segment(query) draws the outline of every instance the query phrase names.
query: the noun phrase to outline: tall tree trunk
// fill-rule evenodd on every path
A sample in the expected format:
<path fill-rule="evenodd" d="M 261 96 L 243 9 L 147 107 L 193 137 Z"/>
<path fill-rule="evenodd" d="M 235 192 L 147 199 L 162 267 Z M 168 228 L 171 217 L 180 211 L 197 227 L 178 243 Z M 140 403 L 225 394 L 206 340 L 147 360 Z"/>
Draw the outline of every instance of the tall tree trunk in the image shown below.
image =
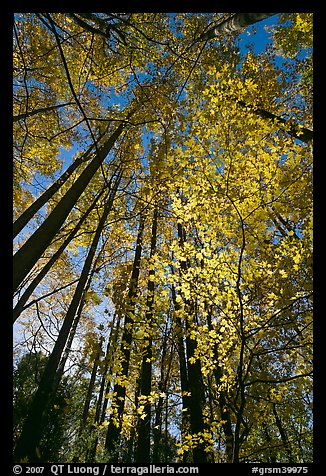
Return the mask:
<path fill-rule="evenodd" d="M 151 403 L 147 401 L 144 406 L 144 410 L 145 418 L 138 418 L 138 436 L 135 461 L 139 463 L 150 463 L 150 437 Z M 152 337 L 149 337 L 142 360 L 140 380 L 140 395 L 142 396 L 149 397 L 151 392 L 152 368 Z M 154 292 L 154 277 L 155 271 L 150 268 L 147 289 L 146 316 L 145 314 L 146 327 L 150 328 L 152 324 L 153 318 Z M 157 230 L 158 209 L 157 206 L 154 210 L 152 228 L 150 258 L 152 258 L 156 250 Z"/>
<path fill-rule="evenodd" d="M 137 239 L 134 259 L 132 273 L 130 281 L 124 325 L 120 350 L 122 357 L 121 365 L 122 369 L 121 375 L 126 378 L 128 377 L 133 328 L 133 317 L 135 308 L 137 291 L 141 257 L 142 249 L 142 238 L 144 227 L 144 219 L 141 214 L 140 219 Z M 112 416 L 110 418 L 106 438 L 105 447 L 109 453 L 110 462 L 117 462 L 119 458 L 118 446 L 119 446 L 123 412 L 125 403 L 126 387 L 117 382 L 114 387 L 115 400 L 116 404 L 116 418 L 118 422 L 117 427 Z"/>
<path fill-rule="evenodd" d="M 20 461 L 27 458 L 29 462 L 35 462 L 39 460 L 37 448 L 42 435 L 42 424 L 48 403 L 52 396 L 58 381 L 56 374 L 75 316 L 82 297 L 102 231 L 105 225 L 107 217 L 111 209 L 116 191 L 121 178 L 121 171 L 105 205 L 104 210 L 85 261 L 76 289 L 57 339 L 47 364 L 38 388 L 32 402 L 20 436 L 16 444 L 14 455 L 16 461 Z"/>
<path fill-rule="evenodd" d="M 46 275 L 57 260 L 75 236 L 90 213 L 94 208 L 101 195 L 102 195 L 105 189 L 103 188 L 102 190 L 93 201 L 90 206 L 82 216 L 77 224 L 50 259 L 25 290 L 23 294 L 20 298 L 15 307 L 13 311 L 13 322 L 15 322 L 23 310 L 24 306 L 34 290 Z"/>
<path fill-rule="evenodd" d="M 264 424 L 263 429 L 268 445 L 269 462 L 272 463 L 276 463 L 277 461 L 277 459 L 275 449 L 272 445 L 272 439 L 269 432 L 268 425 L 266 424 Z"/>
<path fill-rule="evenodd" d="M 285 119 L 278 115 L 268 111 L 264 109 L 253 105 L 242 100 L 238 100 L 238 99 L 226 94 L 226 99 L 231 99 L 235 101 L 237 105 L 259 116 L 264 119 L 268 119 L 274 122 L 284 133 L 288 134 L 292 137 L 305 143 L 310 144 L 313 139 L 313 131 L 305 127 L 300 124 L 294 123 L 289 119 Z M 228 88 L 225 88 L 226 93 Z"/>
<path fill-rule="evenodd" d="M 244 108 L 251 109 L 253 110 L 251 111 L 264 119 L 269 119 L 276 123 L 283 131 L 291 136 L 296 139 L 309 144 L 313 139 L 313 131 L 298 124 L 291 123 L 290 119 L 285 119 L 275 114 L 258 107 L 253 106 L 241 100 L 237 100 L 237 104 Z M 286 126 L 283 130 L 282 125 Z"/>
<path fill-rule="evenodd" d="M 69 178 L 78 167 L 89 159 L 94 147 L 92 144 L 81 156 L 76 159 L 57 180 L 26 209 L 16 220 L 13 225 L 13 237 L 15 238 L 20 232 L 27 224 L 32 218 L 49 200 L 62 186 Z"/>
<path fill-rule="evenodd" d="M 189 308 L 189 315 L 186 320 L 186 341 L 187 353 L 188 373 L 190 393 L 190 414 L 191 434 L 198 435 L 205 430 L 205 424 L 203 416 L 203 407 L 205 399 L 203 379 L 202 376 L 200 360 L 198 358 L 194 363 L 191 359 L 195 358 L 196 345 L 196 341 L 190 338 L 189 333 L 192 327 L 189 322 L 190 321 L 189 317 L 193 312 L 193 306 Z M 205 450 L 205 442 L 199 443 L 193 448 L 193 463 L 203 463 L 208 461 L 208 456 Z"/>
<path fill-rule="evenodd" d="M 276 14 L 277 13 L 236 13 L 236 14 L 216 25 L 211 28 L 207 31 L 203 33 L 197 41 L 205 41 L 212 39 L 221 35 L 232 33 L 265 19 Z"/>
<path fill-rule="evenodd" d="M 120 317 L 118 318 L 116 323 L 117 314 L 114 314 L 112 322 L 111 330 L 110 335 L 107 346 L 105 357 L 105 363 L 102 376 L 101 381 L 100 389 L 97 401 L 95 416 L 94 421 L 96 426 L 99 424 L 103 423 L 105 419 L 105 415 L 108 399 L 106 396 L 110 389 L 110 378 L 106 377 L 112 372 L 110 371 L 112 364 L 112 357 L 115 347 L 117 340 L 118 333 L 120 325 Z M 87 454 L 87 462 L 93 463 L 95 459 L 99 437 L 96 435 L 92 444 Z"/>
<path fill-rule="evenodd" d="M 93 366 L 85 400 L 84 405 L 80 426 L 78 431 L 78 435 L 77 439 L 80 440 L 84 430 L 87 424 L 87 420 L 89 413 L 90 404 L 94 388 L 96 377 L 98 367 L 102 351 L 103 338 L 101 336 L 100 343 L 100 349 L 96 353 L 94 357 Z M 75 453 L 73 460 L 73 462 L 79 462 L 80 453 Z M 89 440 L 91 441 L 92 432 L 94 431 L 94 427 L 88 428 Z M 86 448 L 86 461 L 90 462 L 88 459 L 90 452 L 90 448 Z M 83 450 L 78 444 L 79 451 L 83 451 Z M 83 441 L 81 446 L 84 446 Z"/>
<path fill-rule="evenodd" d="M 103 338 L 101 338 L 99 344 L 99 348 L 96 353 L 94 357 L 94 360 L 91 375 L 84 404 L 83 412 L 81 422 L 81 427 L 85 427 L 87 422 L 87 420 L 89 413 L 90 404 L 94 389 L 99 362 L 99 361 L 102 351 Z"/>
<path fill-rule="evenodd" d="M 288 439 L 287 434 L 282 424 L 281 418 L 279 416 L 276 408 L 276 404 L 274 402 L 273 404 L 273 413 L 275 417 L 275 419 L 276 425 L 279 431 L 281 438 L 283 444 L 288 457 L 288 463 L 294 463 L 294 461 L 292 455 L 291 447 Z"/>
<path fill-rule="evenodd" d="M 189 336 L 194 324 L 195 308 L 193 300 L 185 299 L 184 298 L 185 306 L 186 340 L 186 349 L 189 387 L 190 393 L 190 404 L 189 408 L 191 433 L 193 435 L 197 435 L 205 430 L 205 425 L 203 415 L 203 407 L 205 399 L 203 379 L 202 376 L 200 360 L 196 359 L 194 362 L 197 344 L 195 340 Z M 207 452 L 205 452 L 205 442 L 197 444 L 193 449 L 193 463 L 200 463 L 207 462 Z M 178 225 L 178 231 L 179 245 L 183 247 L 185 240 L 185 232 L 180 222 Z M 181 261 L 180 265 L 181 273 L 187 271 L 188 266 L 186 261 Z"/>
<path fill-rule="evenodd" d="M 31 270 L 58 232 L 72 209 L 94 175 L 114 145 L 124 128 L 124 124 L 121 123 L 115 131 L 100 149 L 94 158 L 83 171 L 76 181 L 66 193 L 50 214 L 33 234 L 16 253 L 14 256 L 13 269 L 13 287 L 14 293 Z"/>
<path fill-rule="evenodd" d="M 105 421 L 105 417 L 108 403 L 108 398 L 107 396 L 110 390 L 112 381 L 113 354 L 113 353 L 117 348 L 118 336 L 120 331 L 120 327 L 121 317 L 119 314 L 117 323 L 113 334 L 112 335 L 112 341 L 110 337 L 110 351 L 108 359 L 109 359 L 109 365 L 107 373 L 108 376 L 103 405 L 100 416 L 100 423 L 103 423 Z"/>
<path fill-rule="evenodd" d="M 226 463 L 232 463 L 233 455 L 233 443 L 234 437 L 232 427 L 232 422 L 229 407 L 227 401 L 227 396 L 225 390 L 219 390 L 218 399 L 219 404 L 221 413 L 221 419 L 223 422 L 222 426 L 225 437 L 226 457 Z M 217 362 L 214 367 L 213 372 L 216 384 L 219 387 L 223 372 L 219 364 L 218 348 L 216 342 L 213 349 L 214 355 L 214 360 Z M 211 313 L 208 313 L 208 328 L 211 332 L 213 329 L 211 318 Z"/>
<path fill-rule="evenodd" d="M 181 309 L 181 307 L 176 298 L 176 292 L 173 284 L 171 288 L 172 294 L 172 299 L 175 311 L 175 329 L 178 353 L 180 373 L 180 379 L 182 402 L 182 417 L 181 428 L 182 440 L 184 440 L 184 436 L 190 431 L 190 398 L 189 393 L 190 391 L 188 374 L 186 354 L 184 342 L 184 333 L 182 321 L 179 313 Z M 188 462 L 189 455 L 187 451 L 183 455 L 183 461 Z"/>
<path fill-rule="evenodd" d="M 164 335 L 163 340 L 161 358 L 160 379 L 158 385 L 158 389 L 160 393 L 155 412 L 155 418 L 153 430 L 153 453 L 152 460 L 153 464 L 162 462 L 160 456 L 160 450 L 162 434 L 163 413 L 164 397 L 161 395 L 166 392 L 168 380 L 170 373 L 170 369 L 172 364 L 173 352 L 171 351 L 169 355 L 169 364 L 166 366 L 167 345 L 167 340 L 171 330 L 172 329 L 168 330 L 168 324 L 166 323 Z"/>

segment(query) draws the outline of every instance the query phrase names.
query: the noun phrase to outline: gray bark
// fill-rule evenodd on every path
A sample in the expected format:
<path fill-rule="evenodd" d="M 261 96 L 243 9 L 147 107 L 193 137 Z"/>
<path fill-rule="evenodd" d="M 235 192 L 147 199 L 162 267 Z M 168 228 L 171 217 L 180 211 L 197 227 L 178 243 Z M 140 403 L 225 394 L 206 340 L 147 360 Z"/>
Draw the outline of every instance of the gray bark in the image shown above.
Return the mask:
<path fill-rule="evenodd" d="M 267 18 L 276 14 L 277 13 L 236 13 L 236 14 L 216 25 L 211 28 L 207 31 L 202 34 L 198 41 L 206 41 L 214 38 L 224 34 L 230 34 L 255 23 Z"/>

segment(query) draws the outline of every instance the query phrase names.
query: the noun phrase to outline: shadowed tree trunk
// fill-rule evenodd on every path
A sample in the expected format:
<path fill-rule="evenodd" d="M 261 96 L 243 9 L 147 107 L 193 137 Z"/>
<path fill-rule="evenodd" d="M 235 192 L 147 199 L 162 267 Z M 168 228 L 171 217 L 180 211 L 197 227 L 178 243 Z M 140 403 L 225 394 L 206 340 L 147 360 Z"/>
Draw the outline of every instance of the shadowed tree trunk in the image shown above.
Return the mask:
<path fill-rule="evenodd" d="M 99 223 L 89 250 L 73 297 L 51 354 L 39 385 L 32 402 L 20 436 L 17 441 L 14 453 L 15 461 L 19 462 L 26 458 L 31 462 L 37 462 L 40 458 L 38 448 L 39 442 L 42 436 L 42 424 L 49 400 L 55 391 L 55 388 L 58 384 L 58 378 L 56 378 L 56 372 L 71 330 L 77 310 L 82 298 L 102 231 L 105 225 L 107 217 L 111 209 L 117 188 L 121 178 L 121 171 L 117 178 L 114 186 L 105 205 L 103 213 Z"/>
<path fill-rule="evenodd" d="M 94 175 L 114 145 L 124 128 L 124 124 L 120 124 L 116 130 L 99 150 L 94 158 L 83 171 L 76 181 L 66 193 L 50 214 L 33 234 L 15 254 L 13 264 L 13 288 L 14 293 L 30 271 L 44 252 L 60 229 L 72 209 Z"/>
<path fill-rule="evenodd" d="M 220 408 L 221 414 L 221 418 L 223 422 L 222 426 L 225 437 L 226 461 L 228 463 L 232 463 L 233 455 L 233 443 L 234 437 L 232 427 L 232 422 L 226 393 L 224 390 L 220 390 L 218 396 L 218 400 Z M 214 354 L 214 359 L 217 363 L 215 365 L 213 370 L 213 374 L 217 385 L 219 387 L 221 379 L 223 375 L 222 369 L 219 365 L 218 348 L 217 344 L 215 342 L 213 350 Z M 207 318 L 208 324 L 208 328 L 211 332 L 213 329 L 211 318 L 211 313 L 209 312 Z"/>
<path fill-rule="evenodd" d="M 173 358 L 173 352 L 167 353 L 167 341 L 172 329 L 168 329 L 168 323 L 167 321 L 165 328 L 162 347 L 161 361 L 160 372 L 160 379 L 158 383 L 158 389 L 160 393 L 156 407 L 155 412 L 155 418 L 153 430 L 153 448 L 152 463 L 158 463 L 163 462 L 160 457 L 161 453 L 160 449 L 161 447 L 162 432 L 163 416 L 164 396 L 162 394 L 166 392 L 168 381 L 169 376 Z M 168 355 L 168 363 L 165 362 Z"/>
<path fill-rule="evenodd" d="M 142 238 L 144 227 L 144 219 L 141 214 L 140 219 L 137 239 L 134 259 L 128 294 L 124 325 L 120 349 L 122 357 L 121 368 L 121 376 L 127 378 L 128 376 L 133 328 L 133 318 L 136 302 L 137 291 L 141 257 L 142 249 Z M 119 458 L 119 446 L 123 412 L 125 403 L 126 387 L 116 382 L 114 386 L 115 402 L 115 412 L 118 425 L 116 425 L 111 414 L 106 437 L 105 447 L 109 454 L 109 462 L 118 462 Z"/>
<path fill-rule="evenodd" d="M 102 351 L 103 337 L 100 337 L 99 347 L 94 357 L 94 360 L 90 379 L 85 400 L 84 405 L 81 423 L 81 427 L 85 427 L 87 422 L 87 420 L 89 413 L 90 403 L 92 398 L 99 362 Z"/>
<path fill-rule="evenodd" d="M 178 354 L 179 360 L 180 378 L 182 401 L 182 423 L 181 427 L 182 439 L 184 439 L 184 435 L 188 433 L 190 429 L 190 400 L 189 391 L 190 393 L 188 374 L 186 354 L 184 342 L 184 332 L 181 318 L 179 314 L 181 307 L 176 298 L 176 293 L 174 285 L 172 285 L 172 299 L 175 311 L 175 331 L 177 343 Z M 183 461 L 187 463 L 189 454 L 188 452 L 183 452 Z"/>
<path fill-rule="evenodd" d="M 138 436 L 135 461 L 139 463 L 150 463 L 150 435 L 151 407 L 151 403 L 147 401 L 144 406 L 143 414 L 145 414 L 145 418 L 138 418 Z M 152 368 L 152 337 L 149 337 L 142 360 L 140 380 L 140 395 L 142 396 L 149 397 L 151 392 Z M 155 271 L 150 268 L 147 289 L 147 296 L 145 321 L 148 329 L 151 327 L 153 318 L 154 292 L 154 277 Z M 156 250 L 157 225 L 158 213 L 157 206 L 154 211 L 153 217 L 151 241 L 150 258 L 152 258 Z"/>
<path fill-rule="evenodd" d="M 195 357 L 195 353 L 197 345 L 195 340 L 190 337 L 190 332 L 194 323 L 195 311 L 194 301 L 189 299 L 184 299 L 185 307 L 185 320 L 186 342 L 186 352 L 188 375 L 188 381 L 190 394 L 189 405 L 189 412 L 191 435 L 197 435 L 205 430 L 205 425 L 203 415 L 203 407 L 205 398 L 204 389 L 200 360 Z M 193 463 L 202 463 L 208 461 L 207 454 L 205 451 L 205 443 L 199 442 L 193 449 Z M 185 232 L 181 224 L 178 222 L 178 236 L 180 248 L 183 248 L 185 241 Z M 180 263 L 181 274 L 187 271 L 188 265 L 183 259 Z"/>
<path fill-rule="evenodd" d="M 97 401 L 94 421 L 96 426 L 103 423 L 105 420 L 105 415 L 108 401 L 107 394 L 109 393 L 111 381 L 110 377 L 112 364 L 113 364 L 113 354 L 116 344 L 119 330 L 120 326 L 120 317 L 115 313 L 112 322 L 110 335 L 107 346 L 105 357 L 105 363 L 102 375 L 100 389 Z M 96 435 L 92 444 L 88 451 L 87 456 L 87 462 L 93 463 L 95 460 L 96 452 L 99 439 L 97 435 Z"/>
<path fill-rule="evenodd" d="M 15 322 L 23 310 L 26 303 L 29 298 L 34 290 L 46 275 L 68 245 L 76 235 L 90 213 L 94 208 L 101 195 L 102 195 L 105 189 L 103 189 L 97 196 L 94 200 L 90 206 L 83 215 L 77 224 L 60 246 L 57 251 L 53 254 L 51 258 L 44 266 L 41 270 L 25 290 L 23 294 L 20 298 L 15 307 L 13 311 L 13 322 Z"/>
<path fill-rule="evenodd" d="M 13 122 L 16 122 L 20 120 L 37 114 L 46 112 L 61 108 L 66 106 L 73 105 L 76 103 L 74 102 L 69 102 L 65 103 L 51 106 L 47 106 L 42 108 L 35 109 L 31 111 L 27 112 L 14 116 L 13 117 Z"/>
<path fill-rule="evenodd" d="M 313 139 L 313 131 L 300 125 L 292 123 L 289 119 L 285 119 L 279 116 L 264 109 L 250 105 L 241 100 L 237 100 L 237 104 L 244 108 L 246 108 L 250 110 L 264 119 L 269 119 L 276 123 L 281 129 L 283 131 L 291 136 L 296 139 L 309 144 Z M 283 130 L 282 125 L 286 126 Z"/>
<path fill-rule="evenodd" d="M 94 145 L 91 145 L 86 152 L 76 159 L 56 181 L 42 194 L 20 215 L 16 220 L 13 225 L 13 233 L 14 239 L 32 218 L 49 200 L 61 187 L 69 178 L 78 167 L 89 159 L 91 154 L 94 149 Z M 99 140 L 104 134 L 103 134 L 97 139 Z"/>
<path fill-rule="evenodd" d="M 275 418 L 276 425 L 279 431 L 283 445 L 288 456 L 288 462 L 290 463 L 294 463 L 294 461 L 292 455 L 291 447 L 288 439 L 287 434 L 282 424 L 282 422 L 278 414 L 275 403 L 273 403 L 273 411 Z"/>

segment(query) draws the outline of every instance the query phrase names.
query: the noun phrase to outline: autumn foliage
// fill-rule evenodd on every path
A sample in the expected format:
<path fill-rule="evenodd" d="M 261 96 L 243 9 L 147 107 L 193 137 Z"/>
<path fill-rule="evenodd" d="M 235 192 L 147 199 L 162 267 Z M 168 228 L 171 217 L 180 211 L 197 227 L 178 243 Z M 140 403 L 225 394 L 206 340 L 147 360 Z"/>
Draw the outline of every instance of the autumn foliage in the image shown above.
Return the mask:
<path fill-rule="evenodd" d="M 24 13 L 15 15 L 13 64 L 14 80 L 14 239 L 15 405 L 14 451 L 16 461 L 41 462 L 236 463 L 240 462 L 295 463 L 312 461 L 312 63 L 312 13 L 254 14 L 269 16 L 269 43 L 257 53 L 255 31 L 267 20 L 240 18 L 228 13 Z M 229 29 L 215 28 L 224 20 Z"/>

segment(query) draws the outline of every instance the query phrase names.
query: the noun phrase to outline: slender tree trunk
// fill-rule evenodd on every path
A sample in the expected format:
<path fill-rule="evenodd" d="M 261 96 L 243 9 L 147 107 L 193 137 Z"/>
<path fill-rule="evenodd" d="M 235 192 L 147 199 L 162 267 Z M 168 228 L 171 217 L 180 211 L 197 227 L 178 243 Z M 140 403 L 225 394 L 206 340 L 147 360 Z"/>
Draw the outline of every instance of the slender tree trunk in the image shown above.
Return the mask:
<path fill-rule="evenodd" d="M 56 378 L 59 384 L 64 373 L 64 369 L 70 353 L 71 351 L 72 345 L 76 332 L 81 315 L 84 304 L 84 297 L 89 284 L 87 284 L 84 291 L 75 316 L 64 351 L 61 359 L 58 366 L 56 374 Z"/>
<path fill-rule="evenodd" d="M 269 460 L 270 463 L 276 463 L 277 461 L 277 459 L 274 448 L 272 446 L 272 439 L 269 433 L 268 426 L 266 423 L 263 428 L 264 433 L 268 444 L 268 448 Z"/>
<path fill-rule="evenodd" d="M 145 418 L 139 418 L 138 423 L 138 436 L 135 461 L 139 463 L 150 463 L 150 435 L 151 407 L 151 403 L 147 401 L 144 406 L 144 410 Z M 149 397 L 151 392 L 152 368 L 152 337 L 149 337 L 142 360 L 140 382 L 140 395 L 142 396 Z M 150 329 L 153 319 L 154 291 L 154 277 L 155 271 L 150 269 L 149 274 L 149 278 L 147 286 L 147 298 L 146 307 L 147 311 L 145 316 L 146 326 Z M 158 211 L 156 206 L 153 216 L 150 257 L 152 258 L 156 250 L 157 227 Z"/>
<path fill-rule="evenodd" d="M 102 351 L 102 347 L 103 339 L 101 336 L 100 343 L 100 349 L 95 353 L 94 360 L 90 379 L 84 404 L 83 412 L 80 425 L 78 432 L 78 435 L 77 439 L 80 440 L 84 430 L 87 424 L 87 420 L 89 413 L 90 404 L 94 388 L 96 377 L 98 367 L 100 358 Z M 90 462 L 88 459 L 90 455 L 90 450 L 88 447 L 86 450 L 86 461 Z M 76 453 L 73 458 L 73 462 L 79 462 L 79 454 Z M 89 440 L 91 441 L 91 436 L 94 430 L 94 427 L 87 429 L 90 436 Z"/>
<path fill-rule="evenodd" d="M 13 287 L 14 293 L 31 270 L 58 232 L 72 209 L 94 175 L 122 132 L 125 125 L 120 124 L 116 130 L 99 150 L 99 152 L 83 171 L 76 181 L 67 192 L 38 229 L 34 233 L 14 255 L 13 270 Z"/>
<path fill-rule="evenodd" d="M 94 145 L 91 145 L 86 152 L 76 159 L 56 181 L 42 194 L 20 215 L 16 220 L 13 225 L 13 233 L 14 239 L 32 218 L 52 197 L 62 186 L 69 178 L 78 167 L 89 159 L 92 152 L 94 148 Z"/>
<path fill-rule="evenodd" d="M 244 108 L 250 109 L 254 113 L 263 118 L 264 119 L 269 119 L 276 123 L 284 132 L 288 134 L 294 138 L 308 144 L 313 140 L 313 131 L 300 125 L 291 123 L 289 119 L 285 119 L 279 116 L 264 109 L 250 105 L 241 100 L 237 100 L 237 104 Z M 283 130 L 282 125 L 286 126 Z"/>
<path fill-rule="evenodd" d="M 56 378 L 59 384 L 64 373 L 64 369 L 70 353 L 71 351 L 72 345 L 76 332 L 81 316 L 82 311 L 85 303 L 85 297 L 90 287 L 98 258 L 98 256 L 95 260 L 94 265 L 84 289 L 78 308 L 76 312 L 76 315 L 73 322 L 66 345 L 56 373 Z M 56 391 L 57 387 L 53 390 Z"/>
<path fill-rule="evenodd" d="M 294 463 L 294 461 L 292 455 L 291 447 L 288 439 L 287 434 L 282 424 L 282 422 L 279 416 L 276 408 L 276 404 L 274 402 L 273 407 L 273 411 L 275 418 L 276 425 L 279 431 L 281 438 L 283 444 L 288 457 L 288 463 Z"/>
<path fill-rule="evenodd" d="M 39 385 L 32 402 L 20 436 L 15 447 L 14 457 L 17 462 L 27 458 L 29 462 L 35 462 L 39 460 L 37 448 L 42 435 L 42 424 L 48 403 L 54 391 L 54 386 L 58 384 L 58 380 L 56 374 L 74 319 L 84 291 L 101 234 L 105 225 L 107 217 L 111 209 L 116 191 L 121 178 L 121 173 L 120 173 L 112 190 L 106 204 L 84 264 L 81 275 L 58 337 L 51 354 Z"/>
<path fill-rule="evenodd" d="M 276 114 L 269 112 L 264 109 L 245 102 L 232 97 L 226 94 L 226 99 L 232 99 L 241 107 L 259 116 L 264 119 L 268 119 L 273 121 L 284 133 L 288 134 L 292 137 L 305 143 L 310 144 L 313 139 L 313 131 L 299 124 L 295 124 L 288 119 L 285 119 Z M 227 89 L 224 90 L 227 92 Z"/>
<path fill-rule="evenodd" d="M 220 389 L 218 398 L 221 414 L 221 419 L 223 422 L 222 426 L 225 437 L 226 457 L 226 463 L 232 463 L 233 455 L 233 443 L 234 437 L 232 427 L 232 422 L 230 412 L 228 406 L 226 392 Z M 218 363 L 219 359 L 218 352 L 218 348 L 215 343 L 213 351 L 214 353 L 214 359 L 217 363 L 214 368 L 213 372 L 217 387 L 219 387 L 220 383 L 223 373 L 221 368 Z M 209 312 L 208 317 L 208 327 L 210 331 L 213 330 L 211 319 L 211 315 Z"/>
<path fill-rule="evenodd" d="M 107 346 L 105 360 L 105 364 L 101 380 L 101 384 L 96 407 L 96 411 L 94 420 L 96 425 L 103 423 L 105 419 L 105 414 L 107 406 L 108 399 L 105 395 L 109 393 L 111 381 L 107 376 L 111 374 L 112 358 L 113 353 L 116 345 L 120 323 L 120 316 L 117 321 L 116 320 L 117 314 L 114 314 L 110 335 Z M 97 435 L 96 435 L 92 444 L 87 454 L 87 462 L 93 463 L 95 460 L 96 452 L 99 439 Z"/>
<path fill-rule="evenodd" d="M 184 332 L 180 314 L 181 307 L 176 299 L 176 293 L 174 285 L 172 285 L 172 299 L 175 311 L 175 329 L 177 346 L 179 359 L 180 377 L 181 390 L 182 400 L 182 427 L 181 431 L 182 435 L 182 440 L 184 440 L 184 436 L 189 432 L 190 428 L 190 398 L 189 393 L 190 391 L 188 374 L 186 354 L 184 342 Z M 186 451 L 183 455 L 183 461 L 187 463 L 189 455 Z"/>
<path fill-rule="evenodd" d="M 16 122 L 20 120 L 37 114 L 46 112 L 61 108 L 66 106 L 73 105 L 76 103 L 74 102 L 69 102 L 65 103 L 51 106 L 47 106 L 42 108 L 35 109 L 31 111 L 14 116 L 13 117 L 13 122 Z"/>
<path fill-rule="evenodd" d="M 108 403 L 108 398 L 107 396 L 109 392 L 111 387 L 112 379 L 113 353 L 117 348 L 118 337 L 120 329 L 121 316 L 119 315 L 116 327 L 113 335 L 112 336 L 112 342 L 110 338 L 110 354 L 108 358 L 109 358 L 109 366 L 107 374 L 108 375 L 107 382 L 102 410 L 101 409 L 100 423 L 103 423 L 105 421 L 105 417 Z"/>
<path fill-rule="evenodd" d="M 139 274 L 142 249 L 142 238 L 144 227 L 144 221 L 143 216 L 140 216 L 140 220 L 134 259 L 132 273 L 129 288 L 123 333 L 120 349 L 122 357 L 122 371 L 121 375 L 126 378 L 128 377 L 132 339 L 133 325 L 133 316 L 135 308 L 135 299 L 137 294 L 137 290 Z M 117 462 L 119 458 L 119 453 L 118 448 L 120 440 L 120 436 L 122 425 L 122 419 L 125 402 L 126 387 L 117 382 L 114 387 L 115 400 L 116 404 L 116 418 L 118 422 L 118 427 L 114 422 L 113 417 L 110 418 L 106 438 L 105 447 L 109 453 L 110 462 Z"/>
<path fill-rule="evenodd" d="M 83 412 L 81 422 L 81 427 L 85 427 L 87 422 L 91 400 L 93 394 L 96 378 L 99 362 L 100 357 L 102 352 L 102 346 L 103 340 L 101 337 L 99 345 L 100 347 L 96 353 L 94 357 L 94 360 L 91 375 L 84 404 Z"/>
<path fill-rule="evenodd" d="M 189 315 L 187 318 L 186 333 L 187 331 L 186 342 L 187 351 L 188 373 L 190 394 L 190 414 L 191 432 L 193 435 L 197 435 L 201 433 L 205 430 L 205 424 L 203 416 L 203 407 L 205 399 L 204 392 L 204 386 L 202 377 L 201 366 L 199 359 L 194 362 L 191 360 L 195 358 L 196 344 L 195 340 L 190 338 L 189 333 L 192 328 L 189 324 Z M 205 450 L 205 442 L 203 443 L 198 443 L 193 449 L 193 463 L 203 463 L 208 461 L 208 456 Z M 189 310 L 191 315 L 193 309 L 191 307 Z"/>
<path fill-rule="evenodd" d="M 229 34 L 256 23 L 276 14 L 277 13 L 236 13 L 236 14 L 216 25 L 205 32 L 201 36 L 197 41 L 206 41 L 222 35 Z"/>
<path fill-rule="evenodd" d="M 161 358 L 160 379 L 158 385 L 158 389 L 160 394 L 156 408 L 155 413 L 155 418 L 153 430 L 153 450 L 152 463 L 161 463 L 160 454 L 160 446 L 162 435 L 163 412 L 164 398 L 161 393 L 166 393 L 167 383 L 170 374 L 170 370 L 172 363 L 173 354 L 174 353 L 170 352 L 169 357 L 169 363 L 165 372 L 166 364 L 167 347 L 168 329 L 168 325 L 166 324 L 163 341 L 162 348 Z"/>
<path fill-rule="evenodd" d="M 97 196 L 94 200 L 90 206 L 83 215 L 77 224 L 50 259 L 44 266 L 38 274 L 28 286 L 20 298 L 15 307 L 13 311 L 13 322 L 15 322 L 21 313 L 24 309 L 24 306 L 34 290 L 46 275 L 68 245 L 76 235 L 90 213 L 94 208 L 97 202 L 104 191 L 104 188 Z"/>
<path fill-rule="evenodd" d="M 102 375 L 100 389 L 96 408 L 95 419 L 95 423 L 101 423 L 101 410 L 103 406 L 103 401 L 106 379 L 107 381 L 107 375 L 109 368 L 110 359 L 112 352 L 112 348 L 115 345 L 117 337 L 117 330 L 119 326 L 120 319 L 118 319 L 116 323 L 117 314 L 114 314 L 113 319 L 111 324 L 112 324 L 110 335 L 107 346 L 105 356 L 105 363 Z M 114 329 L 112 328 L 117 327 Z"/>
<path fill-rule="evenodd" d="M 185 306 L 186 338 L 186 349 L 189 387 L 190 393 L 190 404 L 189 408 L 191 433 L 197 435 L 205 430 L 205 425 L 203 415 L 203 406 L 205 401 L 203 380 L 202 376 L 200 360 L 196 359 L 194 362 L 197 344 L 195 340 L 190 337 L 190 332 L 193 328 L 195 312 L 195 307 L 193 301 L 185 299 Z M 205 449 L 205 441 L 204 443 L 200 443 L 193 448 L 193 463 L 200 463 L 207 462 L 208 458 Z M 178 224 L 178 235 L 180 247 L 183 247 L 185 240 L 185 233 L 181 224 Z M 187 261 L 181 261 L 181 273 L 187 271 Z"/>

